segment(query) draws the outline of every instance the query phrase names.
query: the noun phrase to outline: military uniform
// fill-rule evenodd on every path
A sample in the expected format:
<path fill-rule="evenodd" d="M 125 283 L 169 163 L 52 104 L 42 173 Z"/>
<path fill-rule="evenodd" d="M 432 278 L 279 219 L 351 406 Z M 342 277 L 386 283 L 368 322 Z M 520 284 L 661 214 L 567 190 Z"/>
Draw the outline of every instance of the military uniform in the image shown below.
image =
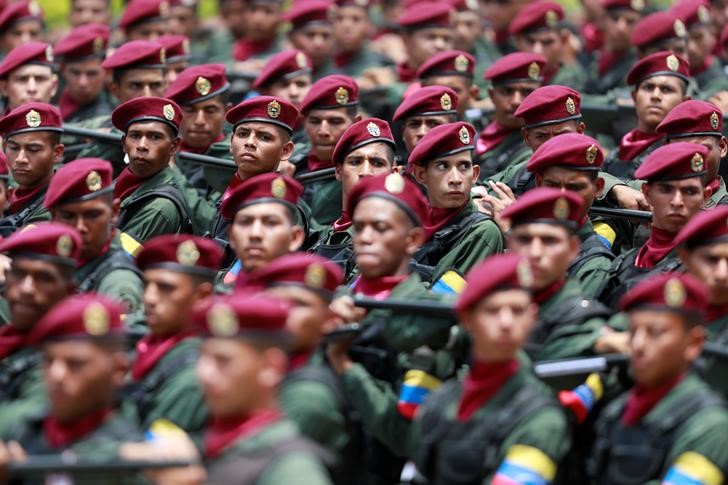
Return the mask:
<path fill-rule="evenodd" d="M 0 396 L 0 438 L 7 440 L 11 429 L 20 421 L 41 410 L 47 404 L 40 369 L 40 356 L 36 349 L 24 348 L 0 359 L 0 380 L 3 390 Z"/>
<path fill-rule="evenodd" d="M 517 172 L 517 167 L 522 167 L 524 162 L 532 155 L 533 150 L 525 144 L 520 130 L 513 130 L 507 134 L 501 142 L 491 148 L 488 145 L 487 135 L 483 132 L 478 140 L 477 145 L 478 149 L 477 162 L 481 169 L 479 176 L 480 180 L 487 180 L 500 181 L 511 180 L 515 177 L 508 174 Z"/>
<path fill-rule="evenodd" d="M 340 52 L 334 58 L 334 65 L 337 72 L 356 78 L 362 76 L 367 69 L 381 67 L 393 68 L 394 64 L 392 60 L 382 54 L 372 51 L 366 44 L 358 51 L 353 53 L 347 52 Z"/>
<path fill-rule="evenodd" d="M 601 52 L 599 57 L 587 71 L 587 79 L 585 85 L 585 92 L 591 94 L 604 95 L 616 89 L 626 87 L 625 83 L 627 74 L 636 61 L 633 51 L 628 51 L 617 56 L 611 53 Z M 611 62 L 600 60 L 605 56 L 609 57 Z M 608 66 L 603 68 L 601 64 Z M 616 57 L 614 60 L 610 59 Z"/>

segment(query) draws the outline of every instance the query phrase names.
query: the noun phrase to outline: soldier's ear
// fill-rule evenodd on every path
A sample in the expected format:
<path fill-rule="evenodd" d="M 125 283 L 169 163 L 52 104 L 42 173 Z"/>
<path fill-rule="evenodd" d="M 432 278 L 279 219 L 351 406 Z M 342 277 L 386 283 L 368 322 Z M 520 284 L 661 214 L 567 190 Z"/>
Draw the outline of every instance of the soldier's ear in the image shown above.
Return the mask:
<path fill-rule="evenodd" d="M 413 174 L 417 182 L 422 185 L 426 185 L 426 179 L 425 175 L 426 171 L 426 166 L 425 166 L 414 164 L 413 167 Z"/>
<path fill-rule="evenodd" d="M 685 357 L 687 361 L 692 363 L 700 356 L 705 338 L 705 328 L 701 325 L 695 325 L 690 327 L 687 333 L 688 342 L 684 352 Z"/>
<path fill-rule="evenodd" d="M 725 158 L 726 155 L 728 155 L 728 140 L 725 136 L 721 136 L 720 140 L 719 141 L 719 145 L 720 155 L 721 159 Z"/>
<path fill-rule="evenodd" d="M 343 163 L 336 163 L 334 167 L 335 169 L 335 179 L 339 182 L 341 182 L 342 178 L 341 172 L 342 174 Z"/>
<path fill-rule="evenodd" d="M 281 151 L 280 160 L 283 161 L 288 161 L 293 154 L 295 146 L 293 142 L 290 139 L 283 147 Z"/>
<path fill-rule="evenodd" d="M 595 182 L 596 188 L 596 192 L 595 197 L 598 198 L 602 195 L 605 186 L 605 182 L 604 178 L 598 176 Z"/>

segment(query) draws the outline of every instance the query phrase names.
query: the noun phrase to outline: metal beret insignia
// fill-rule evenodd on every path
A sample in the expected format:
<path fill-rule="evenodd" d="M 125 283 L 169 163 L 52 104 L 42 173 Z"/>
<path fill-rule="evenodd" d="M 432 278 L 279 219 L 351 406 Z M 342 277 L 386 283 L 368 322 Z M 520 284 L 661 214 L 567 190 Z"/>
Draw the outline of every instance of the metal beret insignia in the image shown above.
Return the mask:
<path fill-rule="evenodd" d="M 587 148 L 586 153 L 585 159 L 588 164 L 593 164 L 595 161 L 597 157 L 598 153 L 598 149 L 596 145 L 592 144 Z"/>
<path fill-rule="evenodd" d="M 209 326 L 211 334 L 216 337 L 230 337 L 236 334 L 239 328 L 239 324 L 236 315 L 230 306 L 224 303 L 215 303 L 209 310 L 207 314 L 207 322 Z"/>
<path fill-rule="evenodd" d="M 201 96 L 205 96 L 209 94 L 211 90 L 211 84 L 209 80 L 204 77 L 200 76 L 195 80 L 195 86 L 196 90 Z"/>
<path fill-rule="evenodd" d="M 645 8 L 645 4 L 644 0 L 632 0 L 630 5 L 633 10 L 637 11 L 641 11 Z"/>
<path fill-rule="evenodd" d="M 93 42 L 93 51 L 95 54 L 99 54 L 103 51 L 104 47 L 104 42 L 103 38 L 99 37 L 96 37 Z"/>
<path fill-rule="evenodd" d="M 459 54 L 454 60 L 454 66 L 456 71 L 461 72 L 466 72 L 468 69 L 469 65 L 469 61 L 467 57 L 462 54 Z"/>
<path fill-rule="evenodd" d="M 540 67 L 538 63 L 534 62 L 532 62 L 529 66 L 528 71 L 528 75 L 530 79 L 537 80 L 540 76 Z"/>
<path fill-rule="evenodd" d="M 281 112 L 281 106 L 279 102 L 275 100 L 272 101 L 267 104 L 267 112 L 268 116 L 275 119 L 276 117 L 277 119 Z"/>
<path fill-rule="evenodd" d="M 576 107 L 575 102 L 571 97 L 567 97 L 565 104 L 566 111 L 571 115 L 574 115 L 576 112 Z"/>
<path fill-rule="evenodd" d="M 529 288 L 533 283 L 533 276 L 532 271 L 527 261 L 524 260 L 518 263 L 517 268 L 517 278 L 520 284 L 525 288 Z"/>
<path fill-rule="evenodd" d="M 173 107 L 171 104 L 167 104 L 163 106 L 163 114 L 164 118 L 170 121 L 174 120 L 175 112 Z"/>
<path fill-rule="evenodd" d="M 194 241 L 188 240 L 183 242 L 178 245 L 176 254 L 177 260 L 180 264 L 187 266 L 194 266 L 200 258 L 200 252 Z"/>
<path fill-rule="evenodd" d="M 166 50 L 163 46 L 160 50 L 160 62 L 161 64 L 165 64 L 166 62 Z"/>
<path fill-rule="evenodd" d="M 367 125 L 367 132 L 373 137 L 378 137 L 381 135 L 381 131 L 379 127 L 373 122 L 369 122 Z"/>
<path fill-rule="evenodd" d="M 564 220 L 569 217 L 570 209 L 569 204 L 566 198 L 561 197 L 555 201 L 553 210 L 553 214 L 556 219 L 560 220 Z"/>
<path fill-rule="evenodd" d="M 399 173 L 393 173 L 388 175 L 385 179 L 385 189 L 389 192 L 393 194 L 398 194 L 403 192 L 405 186 L 405 182 L 403 178 Z"/>
<path fill-rule="evenodd" d="M 338 104 L 343 105 L 347 104 L 349 100 L 349 95 L 348 90 L 343 87 L 339 87 L 336 91 L 334 97 L 335 95 L 335 99 Z"/>
<path fill-rule="evenodd" d="M 307 67 L 307 60 L 305 54 L 302 52 L 297 52 L 295 56 L 295 60 L 299 68 L 303 69 L 303 68 Z"/>
<path fill-rule="evenodd" d="M 458 133 L 460 142 L 465 145 L 471 144 L 470 143 L 470 134 L 466 127 L 462 126 Z"/>
<path fill-rule="evenodd" d="M 28 127 L 35 128 L 41 126 L 41 118 L 40 113 L 35 110 L 30 110 L 26 115 L 26 123 Z"/>
<path fill-rule="evenodd" d="M 281 199 L 285 197 L 286 193 L 286 186 L 285 181 L 280 177 L 276 177 L 271 183 L 271 194 L 276 198 Z"/>
<path fill-rule="evenodd" d="M 190 46 L 190 42 L 187 38 L 183 39 L 182 46 L 183 52 L 187 55 L 189 55 L 191 50 Z"/>
<path fill-rule="evenodd" d="M 703 5 L 699 5 L 697 11 L 697 16 L 700 22 L 704 24 L 709 23 L 710 23 L 711 19 L 711 16 L 709 10 Z"/>
<path fill-rule="evenodd" d="M 720 120 L 718 113 L 714 112 L 710 115 L 710 124 L 712 128 L 712 129 L 717 130 L 719 126 Z"/>
<path fill-rule="evenodd" d="M 159 4 L 159 13 L 161 17 L 165 17 L 169 15 L 169 6 L 168 2 L 163 0 Z"/>
<path fill-rule="evenodd" d="M 677 18 L 674 22 L 674 31 L 676 36 L 679 37 L 684 37 L 687 35 L 687 31 L 685 25 L 682 20 L 678 19 Z"/>
<path fill-rule="evenodd" d="M 31 0 L 28 4 L 28 10 L 32 16 L 40 16 L 42 13 L 41 7 L 39 6 L 37 2 Z"/>
<path fill-rule="evenodd" d="M 91 171 L 86 177 L 85 182 L 87 187 L 89 191 L 94 192 L 99 191 L 102 187 L 102 181 L 101 177 L 99 173 L 95 171 Z"/>
<path fill-rule="evenodd" d="M 666 58 L 666 64 L 669 70 L 674 72 L 678 70 L 680 65 L 678 58 L 675 55 L 671 54 Z"/>
<path fill-rule="evenodd" d="M 446 111 L 448 111 L 452 109 L 452 100 L 449 94 L 445 93 L 441 96 L 440 100 L 440 104 L 442 109 Z"/>
<path fill-rule="evenodd" d="M 97 302 L 91 302 L 84 310 L 82 315 L 84 328 L 89 335 L 96 336 L 100 336 L 105 334 L 109 331 L 110 325 L 110 315 L 104 306 Z"/>
<path fill-rule="evenodd" d="M 73 241 L 71 237 L 67 234 L 63 234 L 58 238 L 56 246 L 56 251 L 59 256 L 66 257 L 70 256 L 73 248 Z"/>
<path fill-rule="evenodd" d="M 324 286 L 326 272 L 324 266 L 318 263 L 312 263 L 307 269 L 305 274 L 304 279 L 306 285 L 315 288 L 320 288 Z"/>
<path fill-rule="evenodd" d="M 704 168 L 704 160 L 702 156 L 698 153 L 695 153 L 691 159 L 691 170 L 694 172 L 701 172 Z"/>
<path fill-rule="evenodd" d="M 671 307 L 678 307 L 682 306 L 686 299 L 686 291 L 684 286 L 680 280 L 676 278 L 672 278 L 665 283 L 663 296 L 666 304 Z"/>
<path fill-rule="evenodd" d="M 552 10 L 548 10 L 545 14 L 545 22 L 547 26 L 553 28 L 557 26 L 558 22 L 558 16 L 557 12 Z"/>

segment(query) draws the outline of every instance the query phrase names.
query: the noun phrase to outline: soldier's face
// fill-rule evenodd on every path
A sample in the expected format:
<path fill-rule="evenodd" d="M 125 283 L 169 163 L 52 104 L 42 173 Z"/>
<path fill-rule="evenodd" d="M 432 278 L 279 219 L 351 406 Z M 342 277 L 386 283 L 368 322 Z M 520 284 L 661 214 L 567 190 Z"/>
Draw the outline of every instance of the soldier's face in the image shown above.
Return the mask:
<path fill-rule="evenodd" d="M 334 45 L 334 38 L 333 27 L 330 25 L 313 25 L 301 28 L 294 31 L 289 34 L 289 38 L 293 46 L 307 54 L 311 58 L 314 68 L 318 68 L 326 63 L 332 54 Z"/>
<path fill-rule="evenodd" d="M 33 101 L 48 103 L 55 94 L 57 89 L 57 77 L 53 72 L 50 67 L 46 66 L 29 64 L 20 67 L 12 71 L 8 76 L 7 80 L 0 85 L 0 89 L 3 93 L 8 98 L 9 108 L 14 109 L 25 103 Z"/>
<path fill-rule="evenodd" d="M 186 105 L 182 107 L 183 113 L 183 117 L 180 129 L 182 139 L 185 144 L 195 148 L 206 149 L 222 134 L 224 122 L 225 106 L 222 97 L 215 97 L 211 99 L 190 105 Z"/>
<path fill-rule="evenodd" d="M 337 48 L 344 52 L 355 52 L 359 50 L 370 36 L 373 30 L 373 26 L 370 20 L 366 9 L 355 6 L 345 6 L 337 8 L 333 21 L 334 35 L 336 40 Z"/>
<path fill-rule="evenodd" d="M 685 86 L 683 81 L 674 76 L 654 76 L 641 82 L 636 90 L 632 94 L 635 105 L 635 109 L 638 120 L 638 128 L 651 133 L 670 111 L 678 104 L 685 100 Z"/>
<path fill-rule="evenodd" d="M 110 10 L 110 6 L 106 0 L 73 0 L 69 17 L 71 23 L 73 27 L 91 23 L 108 24 L 111 16 Z"/>
<path fill-rule="evenodd" d="M 700 353 L 704 336 L 704 329 L 700 326 L 687 328 L 684 317 L 674 312 L 644 309 L 629 312 L 630 359 L 633 375 L 636 383 L 647 388 L 654 388 L 666 383 L 680 373 L 685 371 L 690 363 L 696 359 Z"/>
<path fill-rule="evenodd" d="M 113 203 L 111 193 L 89 200 L 60 205 L 52 209 L 53 221 L 73 227 L 81 234 L 82 242 L 81 257 L 86 260 L 90 260 L 100 255 L 102 250 L 112 237 L 115 218 L 118 212 L 118 205 Z"/>
<path fill-rule="evenodd" d="M 172 129 L 162 122 L 149 121 L 134 123 L 130 126 L 122 140 L 124 152 L 128 155 L 129 162 L 128 167 L 130 171 L 139 177 L 148 178 L 158 173 L 169 164 L 171 158 L 178 150 L 181 140 L 173 134 Z"/>
<path fill-rule="evenodd" d="M 126 31 L 126 41 L 140 40 L 155 41 L 168 33 L 168 19 L 164 18 L 140 23 L 132 26 Z"/>
<path fill-rule="evenodd" d="M 35 188 L 47 180 L 52 176 L 54 164 L 62 159 L 64 151 L 63 145 L 56 143 L 57 138 L 51 132 L 29 132 L 14 135 L 7 140 L 5 150 L 8 161 L 9 170 L 20 188 L 25 189 Z"/>
<path fill-rule="evenodd" d="M 572 170 L 562 167 L 549 167 L 536 174 L 536 187 L 545 187 L 574 192 L 581 196 L 584 201 L 582 216 L 588 212 L 592 205 L 596 197 L 600 195 L 604 186 L 604 179 L 598 177 L 594 179 L 591 174 L 583 171 Z"/>
<path fill-rule="evenodd" d="M 694 276 L 705 284 L 709 290 L 710 297 L 709 300 L 710 304 L 716 306 L 728 304 L 728 242 L 721 242 L 693 248 L 692 250 L 681 249 L 680 253 L 680 257 L 687 270 L 688 273 Z"/>
<path fill-rule="evenodd" d="M 389 173 L 392 171 L 393 159 L 394 154 L 393 149 L 384 143 L 380 142 L 375 142 L 363 146 L 349 153 L 341 164 L 336 165 L 336 179 L 342 183 L 342 190 L 343 200 L 346 201 L 353 188 L 361 179 L 377 175 Z"/>
<path fill-rule="evenodd" d="M 354 119 L 349 116 L 345 108 L 338 108 L 336 109 L 317 109 L 311 110 L 305 118 L 304 127 L 306 133 L 311 143 L 313 152 L 322 161 L 330 161 L 331 157 L 336 144 L 349 126 L 354 123 Z"/>
<path fill-rule="evenodd" d="M 537 82 L 526 82 L 524 83 L 512 83 L 495 86 L 489 89 L 489 96 L 494 105 L 495 115 L 495 120 L 502 126 L 509 129 L 518 129 L 523 123 L 521 119 L 514 116 L 514 113 L 526 97 L 541 85 Z"/>
<path fill-rule="evenodd" d="M 61 73 L 66 85 L 65 89 L 69 96 L 78 103 L 83 104 L 88 104 L 95 100 L 101 93 L 104 88 L 106 77 L 105 69 L 101 67 L 101 59 L 90 59 L 84 61 L 76 62 L 63 65 Z"/>
<path fill-rule="evenodd" d="M 245 122 L 237 126 L 231 138 L 231 153 L 236 164 L 240 178 L 244 180 L 252 176 L 276 170 L 280 161 L 288 160 L 293 152 L 294 145 L 290 140 L 290 136 L 282 129 L 270 123 L 260 122 Z"/>
<path fill-rule="evenodd" d="M 694 136 L 690 137 L 683 137 L 671 141 L 678 142 L 686 142 L 698 144 L 708 148 L 709 152 L 705 160 L 707 173 L 705 179 L 709 182 L 715 180 L 718 175 L 721 160 L 728 154 L 728 141 L 725 137 L 709 136 Z"/>
<path fill-rule="evenodd" d="M 265 290 L 265 292 L 288 302 L 292 305 L 288 317 L 286 325 L 287 329 L 293 336 L 292 351 L 303 352 L 314 350 L 320 342 L 322 335 L 335 328 L 334 316 L 329 308 L 329 301 L 314 291 L 296 286 L 274 286 Z"/>
<path fill-rule="evenodd" d="M 511 22 L 525 3 L 525 0 L 480 0 L 483 10 L 483 15 L 490 23 L 493 29 L 497 32 L 502 32 L 506 30 Z"/>
<path fill-rule="evenodd" d="M 220 17 L 235 38 L 241 38 L 246 32 L 244 0 L 224 0 L 220 2 Z"/>
<path fill-rule="evenodd" d="M 700 177 L 693 177 L 682 180 L 664 181 L 643 184 L 642 190 L 653 211 L 653 226 L 671 233 L 677 233 L 703 206 L 705 197 L 704 188 Z"/>
<path fill-rule="evenodd" d="M 613 52 L 623 52 L 629 49 L 631 36 L 635 26 L 641 20 L 642 16 L 639 12 L 634 11 L 630 9 L 609 9 L 604 19 L 606 27 L 604 31 L 605 39 L 605 45 Z"/>
<path fill-rule="evenodd" d="M 43 32 L 43 25 L 41 21 L 34 19 L 28 19 L 15 22 L 2 36 L 2 46 L 4 51 L 8 52 L 16 47 L 32 41 L 38 41 L 42 40 Z"/>
<path fill-rule="evenodd" d="M 508 250 L 527 259 L 533 274 L 533 289 L 541 290 L 564 278 L 568 267 L 578 255 L 580 247 L 579 239 L 563 227 L 555 224 L 541 223 L 527 223 L 518 225 L 512 228 L 507 241 Z"/>
<path fill-rule="evenodd" d="M 454 48 L 468 52 L 472 49 L 482 32 L 482 28 L 479 13 L 474 11 L 465 11 L 456 13 L 454 27 L 455 31 Z"/>
<path fill-rule="evenodd" d="M 414 165 L 414 174 L 417 181 L 426 187 L 431 206 L 436 208 L 451 209 L 460 208 L 470 200 L 470 191 L 474 182 L 478 179 L 480 167 L 472 163 L 472 151 L 466 151 L 429 161 L 424 166 Z"/>
<path fill-rule="evenodd" d="M 394 202 L 377 197 L 368 197 L 358 203 L 352 217 L 353 223 L 353 247 L 356 261 L 362 277 L 371 279 L 386 276 L 404 275 L 408 273 L 408 267 L 410 259 L 422 243 L 424 237 L 422 229 L 414 226 L 407 214 Z"/>
<path fill-rule="evenodd" d="M 246 2 L 244 8 L 244 16 L 246 28 L 246 35 L 252 40 L 262 40 L 269 39 L 274 36 L 281 21 L 281 7 L 274 3 L 262 2 Z"/>
<path fill-rule="evenodd" d="M 407 150 L 411 152 L 412 150 L 427 133 L 435 127 L 447 123 L 455 121 L 454 116 L 442 115 L 429 115 L 425 116 L 413 116 L 406 118 L 403 124 L 403 128 L 402 137 L 405 143 Z"/>
<path fill-rule="evenodd" d="M 190 63 L 187 61 L 180 61 L 182 62 L 169 63 L 166 65 L 165 72 L 165 77 L 166 85 L 169 86 L 176 80 L 180 73 L 190 66 Z"/>
<path fill-rule="evenodd" d="M 193 8 L 182 5 L 170 6 L 170 17 L 168 25 L 169 33 L 175 35 L 184 35 L 188 37 L 191 37 L 197 26 L 198 17 L 194 8 Z"/>
<path fill-rule="evenodd" d="M 687 55 L 691 71 L 699 72 L 700 69 L 704 67 L 706 59 L 711 55 L 717 41 L 715 34 L 711 30 L 712 26 L 695 26 L 690 29 L 687 41 Z"/>
<path fill-rule="evenodd" d="M 531 32 L 516 36 L 515 40 L 517 48 L 520 51 L 543 55 L 547 61 L 547 69 L 551 70 L 558 69 L 560 59 L 561 59 L 566 34 L 562 34 L 557 30 L 550 29 L 542 31 Z"/>
<path fill-rule="evenodd" d="M 402 37 L 408 57 L 408 61 L 412 67 L 418 67 L 435 54 L 453 49 L 455 36 L 453 28 L 441 27 L 428 28 L 418 29 L 408 34 L 403 34 Z"/>
<path fill-rule="evenodd" d="M 303 242 L 303 229 L 292 221 L 287 207 L 276 202 L 258 203 L 240 209 L 235 216 L 230 227 L 229 237 L 230 243 L 237 257 L 241 260 L 244 271 L 249 272 L 264 266 L 269 262 L 279 257 L 297 251 Z"/>
<path fill-rule="evenodd" d="M 163 96 L 165 85 L 164 73 L 162 69 L 132 69 L 123 73 L 120 78 L 118 83 L 113 81 L 110 85 L 110 93 L 122 103 L 138 97 L 147 96 Z"/>
<path fill-rule="evenodd" d="M 521 128 L 521 132 L 526 144 L 535 151 L 547 141 L 556 136 L 567 133 L 583 133 L 585 127 L 583 123 L 573 120 L 569 121 L 531 128 Z"/>
<path fill-rule="evenodd" d="M 459 119 L 463 117 L 466 109 L 470 108 L 473 100 L 477 97 L 478 89 L 473 83 L 471 79 L 469 79 L 464 76 L 455 75 L 453 76 L 433 76 L 428 78 L 421 83 L 423 87 L 435 85 L 443 86 L 451 88 L 457 94 L 458 100 L 457 112 Z"/>
<path fill-rule="evenodd" d="M 183 273 L 160 268 L 155 269 L 149 269 L 144 272 L 145 289 L 143 298 L 147 323 L 151 332 L 158 336 L 167 336 L 189 329 L 189 316 L 196 303 L 210 294 L 213 286 L 209 283 L 198 284 L 196 280 L 189 275 Z"/>
<path fill-rule="evenodd" d="M 264 94 L 283 98 L 289 101 L 300 109 L 302 101 L 311 88 L 312 82 L 310 74 L 303 74 L 289 79 L 283 79 L 276 81 L 268 88 Z"/>

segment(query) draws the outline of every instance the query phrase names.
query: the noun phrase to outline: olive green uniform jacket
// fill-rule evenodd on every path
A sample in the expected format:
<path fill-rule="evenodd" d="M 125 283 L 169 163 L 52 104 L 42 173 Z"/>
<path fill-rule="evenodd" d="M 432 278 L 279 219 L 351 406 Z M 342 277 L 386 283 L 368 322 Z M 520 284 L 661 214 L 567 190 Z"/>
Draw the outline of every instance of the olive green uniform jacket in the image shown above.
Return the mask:
<path fill-rule="evenodd" d="M 394 67 L 394 62 L 387 57 L 379 53 L 373 51 L 365 44 L 358 52 L 346 55 L 344 62 L 337 63 L 336 67 L 336 71 L 340 73 L 355 78 L 359 78 L 368 68 L 387 67 Z"/>
<path fill-rule="evenodd" d="M 596 255 L 577 267 L 572 266 L 569 270 L 569 279 L 579 282 L 581 293 L 584 297 L 591 298 L 595 297 L 607 275 L 612 263 L 613 258 L 603 255 Z M 589 219 L 576 233 L 582 242 L 582 246 L 580 251 L 579 258 L 583 256 L 587 250 L 584 245 L 585 241 L 594 234 L 594 227 Z"/>
<path fill-rule="evenodd" d="M 9 432 L 18 422 L 42 410 L 47 402 L 39 364 L 41 355 L 33 348 L 24 348 L 0 360 L 0 421 L 0 440 L 6 440 Z"/>
<path fill-rule="evenodd" d="M 725 378 L 728 373 L 728 359 L 718 356 L 709 354 L 704 351 L 697 364 L 706 383 L 714 390 L 722 395 L 724 399 L 728 399 L 728 379 Z M 715 320 L 706 323 L 705 327 L 708 341 L 718 344 L 725 348 L 728 348 L 728 313 Z"/>

